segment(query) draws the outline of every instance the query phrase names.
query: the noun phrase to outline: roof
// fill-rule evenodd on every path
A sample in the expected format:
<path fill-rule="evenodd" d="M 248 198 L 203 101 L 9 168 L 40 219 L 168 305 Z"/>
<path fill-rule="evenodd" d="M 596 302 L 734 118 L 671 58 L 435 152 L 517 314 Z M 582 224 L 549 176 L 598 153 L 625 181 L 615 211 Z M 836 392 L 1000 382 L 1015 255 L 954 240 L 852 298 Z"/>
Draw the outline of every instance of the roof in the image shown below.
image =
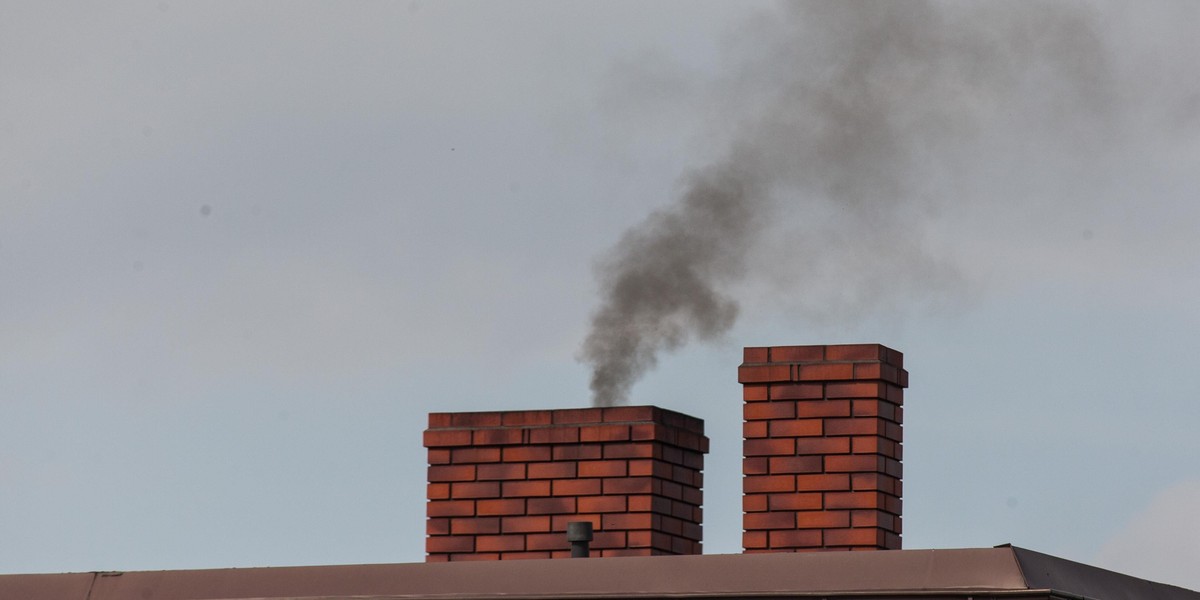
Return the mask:
<path fill-rule="evenodd" d="M 836 597 L 874 598 L 995 597 L 1200 600 L 1200 593 L 1136 578 L 1020 548 L 1005 546 L 998 548 L 856 552 L 788 553 L 501 561 L 196 570 L 16 575 L 0 575 L 0 599 L 108 600 L 329 599 L 334 598 L 428 600 L 466 599 L 543 600 L 587 598 L 721 598 Z"/>

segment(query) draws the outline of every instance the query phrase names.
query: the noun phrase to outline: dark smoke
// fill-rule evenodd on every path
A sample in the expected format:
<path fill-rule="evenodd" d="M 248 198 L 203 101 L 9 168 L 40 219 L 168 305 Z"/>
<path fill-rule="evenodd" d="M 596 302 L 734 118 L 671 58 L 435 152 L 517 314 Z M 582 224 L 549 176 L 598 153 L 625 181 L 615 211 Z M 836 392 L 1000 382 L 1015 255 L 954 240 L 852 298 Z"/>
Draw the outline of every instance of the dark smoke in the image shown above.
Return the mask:
<path fill-rule="evenodd" d="M 625 233 L 597 270 L 603 297 L 582 350 L 582 359 L 592 366 L 593 404 L 608 405 L 625 401 L 632 385 L 656 364 L 659 352 L 677 349 L 691 340 L 715 341 L 732 328 L 739 310 L 729 288 L 751 276 L 804 298 L 802 319 L 854 318 L 900 301 L 955 293 L 964 279 L 952 261 L 934 258 L 921 240 L 931 213 L 950 203 L 971 201 L 973 177 L 989 170 L 978 156 L 1020 151 L 1009 143 L 1019 131 L 1065 155 L 1076 144 L 1102 142 L 1110 95 L 1105 51 L 1086 6 L 1057 3 L 926 3 L 882 1 L 793 3 L 746 30 L 730 76 L 713 86 L 733 125 L 726 157 L 685 178 L 685 190 L 676 202 Z M 785 260 L 749 261 L 749 255 L 786 256 Z"/>

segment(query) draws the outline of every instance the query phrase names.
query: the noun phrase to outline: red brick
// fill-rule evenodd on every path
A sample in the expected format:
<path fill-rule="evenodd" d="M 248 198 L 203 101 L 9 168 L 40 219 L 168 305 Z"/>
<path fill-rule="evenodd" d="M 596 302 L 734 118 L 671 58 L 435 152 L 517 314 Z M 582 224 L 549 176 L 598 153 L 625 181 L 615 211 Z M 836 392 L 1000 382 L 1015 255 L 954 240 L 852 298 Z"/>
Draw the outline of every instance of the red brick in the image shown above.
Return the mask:
<path fill-rule="evenodd" d="M 743 406 L 743 418 L 748 421 L 770 419 L 789 419 L 795 417 L 795 402 L 786 401 L 784 402 L 764 402 L 748 403 Z"/>
<path fill-rule="evenodd" d="M 782 492 L 796 490 L 795 476 L 791 475 L 767 475 L 765 476 L 747 476 L 743 477 L 743 493 Z"/>
<path fill-rule="evenodd" d="M 763 363 L 768 362 L 769 350 L 767 347 L 744 347 L 743 352 L 743 363 Z"/>
<path fill-rule="evenodd" d="M 501 554 L 492 552 L 493 553 L 485 553 L 473 552 L 471 553 L 456 553 L 447 555 L 452 562 L 481 561 L 493 561 L 500 560 Z"/>
<path fill-rule="evenodd" d="M 508 481 L 502 482 L 503 498 L 550 496 L 550 480 L 533 480 L 531 481 Z"/>
<path fill-rule="evenodd" d="M 431 465 L 449 464 L 451 461 L 451 451 L 448 449 L 441 448 L 439 449 L 429 449 L 427 462 Z"/>
<path fill-rule="evenodd" d="M 781 456 L 779 457 L 770 457 L 769 462 L 770 474 L 797 473 L 820 473 L 822 470 L 822 456 Z"/>
<path fill-rule="evenodd" d="M 551 446 L 511 446 L 503 448 L 502 458 L 504 462 L 540 462 L 549 461 L 552 459 Z"/>
<path fill-rule="evenodd" d="M 749 366 L 743 365 L 738 368 L 738 379 L 739 383 L 751 383 L 784 382 L 791 381 L 792 366 L 788 365 L 769 365 Z"/>
<path fill-rule="evenodd" d="M 665 474 L 675 482 L 687 485 L 698 487 L 697 480 L 700 476 L 696 470 L 681 466 L 672 466 L 670 472 Z"/>
<path fill-rule="evenodd" d="M 553 460 L 557 461 L 574 460 L 585 460 L 600 459 L 602 455 L 603 446 L 598 444 L 583 444 L 579 445 L 564 445 L 554 446 L 553 451 Z"/>
<path fill-rule="evenodd" d="M 500 518 L 490 517 L 488 518 L 457 518 L 451 519 L 451 533 L 455 535 L 486 534 L 492 534 L 499 533 L 500 523 Z"/>
<path fill-rule="evenodd" d="M 668 481 L 659 481 L 658 484 L 661 490 L 661 494 L 666 497 L 681 500 L 683 497 L 683 486 L 677 483 Z"/>
<path fill-rule="evenodd" d="M 502 424 L 502 413 L 496 412 L 477 412 L 475 413 L 451 413 L 451 420 L 452 426 L 464 428 L 497 427 Z"/>
<path fill-rule="evenodd" d="M 627 475 L 627 461 L 621 460 L 608 460 L 604 461 L 585 461 L 578 464 L 578 477 L 622 477 Z"/>
<path fill-rule="evenodd" d="M 865 546 L 884 547 L 883 532 L 875 528 L 849 528 L 847 529 L 828 529 L 823 531 L 824 542 L 826 546 Z"/>
<path fill-rule="evenodd" d="M 848 475 L 844 474 L 805 474 L 796 476 L 796 491 L 837 491 L 850 489 L 850 481 Z"/>
<path fill-rule="evenodd" d="M 826 360 L 832 361 L 839 360 L 857 360 L 861 361 L 880 360 L 884 358 L 884 347 L 878 344 L 852 344 L 850 345 L 832 345 L 826 346 L 825 352 Z"/>
<path fill-rule="evenodd" d="M 793 529 L 791 530 L 778 530 L 770 531 L 768 537 L 769 547 L 773 549 L 784 548 L 820 547 L 822 543 L 822 539 L 821 530 L 805 530 Z"/>
<path fill-rule="evenodd" d="M 888 438 L 897 442 L 903 442 L 902 427 L 896 423 L 889 422 L 885 422 L 883 435 Z"/>
<path fill-rule="evenodd" d="M 429 517 L 471 516 L 475 514 L 476 507 L 474 501 L 468 500 L 441 500 L 429 502 L 427 506 L 427 513 Z"/>
<path fill-rule="evenodd" d="M 897 458 L 899 453 L 899 444 L 885 438 L 874 436 L 864 436 L 852 438 L 852 449 L 855 454 L 879 454 L 891 458 Z"/>
<path fill-rule="evenodd" d="M 743 531 L 743 547 L 747 549 L 763 549 L 767 548 L 767 531 Z"/>
<path fill-rule="evenodd" d="M 839 511 L 825 510 L 821 511 L 800 512 L 796 513 L 796 527 L 800 529 L 828 528 L 839 527 L 849 527 L 851 519 L 850 511 Z"/>
<path fill-rule="evenodd" d="M 851 400 L 815 400 L 813 401 L 804 401 L 796 403 L 796 418 L 802 418 L 827 417 L 849 417 L 851 414 Z"/>
<path fill-rule="evenodd" d="M 428 426 L 430 429 L 443 428 L 447 428 L 452 426 L 453 413 L 429 413 L 428 418 Z"/>
<path fill-rule="evenodd" d="M 524 429 L 516 428 L 504 428 L 502 429 L 481 429 L 473 431 L 473 445 L 478 446 L 505 445 L 511 445 L 522 444 L 524 441 Z"/>
<path fill-rule="evenodd" d="M 764 384 L 757 385 L 751 384 L 743 385 L 743 400 L 749 402 L 760 401 L 764 401 L 768 399 L 768 392 L 769 386 Z"/>
<path fill-rule="evenodd" d="M 475 465 L 442 465 L 428 467 L 427 481 L 434 482 L 475 481 L 476 469 Z"/>
<path fill-rule="evenodd" d="M 491 480 L 505 480 L 524 479 L 526 476 L 526 465 L 518 463 L 498 463 L 494 464 L 484 464 L 474 467 L 478 475 L 478 479 L 482 481 Z"/>
<path fill-rule="evenodd" d="M 588 497 L 582 497 L 577 500 L 578 510 L 583 513 L 593 513 L 622 512 L 627 510 L 627 500 L 626 496 L 592 496 Z"/>
<path fill-rule="evenodd" d="M 434 536 L 426 538 L 426 552 L 433 553 L 472 552 L 475 550 L 475 538 L 471 536 Z"/>
<path fill-rule="evenodd" d="M 831 473 L 860 472 L 882 472 L 884 467 L 883 458 L 876 455 L 833 455 L 824 457 L 825 465 L 825 471 Z"/>
<path fill-rule="evenodd" d="M 532 463 L 528 465 L 528 477 L 531 479 L 552 479 L 573 478 L 577 476 L 577 463 L 573 461 L 556 461 L 558 462 Z"/>
<path fill-rule="evenodd" d="M 824 396 L 824 386 L 819 383 L 802 383 L 800 384 L 775 384 L 770 386 L 769 391 L 770 399 L 774 401 L 787 400 L 821 400 Z"/>
<path fill-rule="evenodd" d="M 601 521 L 602 515 L 595 514 L 565 513 L 551 516 L 551 532 L 563 532 L 564 534 L 570 522 L 588 522 L 592 523 L 594 531 L 599 531 L 601 528 Z"/>
<path fill-rule="evenodd" d="M 552 481 L 552 489 L 551 494 L 555 496 L 578 496 L 599 495 L 601 492 L 601 479 L 592 478 L 590 479 L 560 479 Z"/>
<path fill-rule="evenodd" d="M 626 531 L 626 545 L 631 548 L 643 548 L 652 546 L 655 542 L 656 536 L 661 539 L 667 541 L 665 546 L 668 550 L 670 546 L 669 536 L 648 530 L 643 530 L 639 531 Z"/>
<path fill-rule="evenodd" d="M 551 413 L 554 424 L 569 424 L 598 423 L 602 422 L 602 409 L 598 408 L 591 408 L 589 409 L 565 409 L 555 410 Z"/>
<path fill-rule="evenodd" d="M 743 422 L 743 438 L 764 438 L 768 437 L 768 429 L 767 425 L 768 421 L 759 420 L 757 421 L 747 421 Z"/>
<path fill-rule="evenodd" d="M 538 551 L 536 552 L 507 552 L 501 553 L 501 560 L 534 560 L 554 558 L 555 556 L 553 553 L 545 551 Z"/>
<path fill-rule="evenodd" d="M 619 407 L 608 407 L 603 409 L 602 414 L 602 420 L 607 423 L 618 422 L 631 422 L 656 421 L 656 414 L 657 410 L 652 406 L 623 406 Z"/>
<path fill-rule="evenodd" d="M 630 439 L 636 441 L 646 441 L 653 440 L 664 441 L 670 443 L 676 439 L 678 432 L 669 429 L 661 425 L 653 423 L 644 423 L 640 424 L 635 424 L 630 426 Z"/>
<path fill-rule="evenodd" d="M 426 535 L 450 535 L 450 518 L 431 518 L 426 521 Z"/>
<path fill-rule="evenodd" d="M 884 474 L 871 472 L 873 473 L 854 473 L 851 475 L 852 479 L 852 489 L 856 491 L 881 491 L 895 495 L 900 495 L 897 487 L 899 480 Z"/>
<path fill-rule="evenodd" d="M 647 442 L 639 442 L 641 443 L 618 444 L 613 444 L 605 445 L 603 449 L 603 457 L 607 459 L 624 458 L 661 458 L 664 449 L 663 445 Z"/>
<path fill-rule="evenodd" d="M 882 508 L 884 505 L 884 495 L 877 492 L 831 492 L 825 494 L 825 507 L 828 509 L 869 509 Z"/>
<path fill-rule="evenodd" d="M 771 494 L 767 496 L 768 509 L 773 511 L 786 510 L 816 510 L 822 508 L 823 495 L 817 491 L 810 493 L 789 493 Z"/>
<path fill-rule="evenodd" d="M 831 399 L 848 398 L 884 398 L 886 392 L 884 384 L 876 382 L 867 382 L 862 382 L 830 383 L 826 385 L 826 397 Z"/>
<path fill-rule="evenodd" d="M 531 515 L 544 515 L 567 514 L 576 512 L 576 499 L 572 497 L 555 497 L 551 498 L 530 498 L 527 503 L 527 512 Z"/>
<path fill-rule="evenodd" d="M 895 516 L 885 512 L 876 510 L 854 510 L 851 514 L 851 521 L 850 526 L 857 527 L 878 527 L 888 530 L 895 531 L 898 520 Z"/>
<path fill-rule="evenodd" d="M 662 461 L 650 459 L 628 460 L 628 470 L 627 475 L 636 477 L 651 476 L 667 479 L 673 478 L 676 470 L 687 470 L 687 468 Z"/>
<path fill-rule="evenodd" d="M 552 417 L 552 412 L 547 410 L 532 410 L 530 411 L 509 411 L 502 413 L 502 425 L 507 426 L 518 426 L 549 425 L 553 422 Z"/>
<path fill-rule="evenodd" d="M 501 532 L 507 533 L 549 532 L 551 523 L 549 516 L 515 516 L 513 517 L 506 517 L 501 520 Z"/>
<path fill-rule="evenodd" d="M 585 426 L 580 428 L 580 442 L 602 442 L 625 441 L 629 440 L 630 434 L 628 425 L 604 425 L 600 426 Z"/>
<path fill-rule="evenodd" d="M 810 346 L 776 346 L 770 348 L 770 360 L 773 362 L 815 362 L 824 360 L 824 353 L 825 347 L 820 345 L 814 345 Z"/>
<path fill-rule="evenodd" d="M 569 544 L 564 533 L 549 533 L 547 534 L 530 534 L 525 537 L 526 545 L 526 549 L 531 550 L 550 550 L 565 549 L 569 548 Z"/>
<path fill-rule="evenodd" d="M 429 483 L 427 486 L 427 498 L 431 500 L 438 500 L 450 498 L 450 487 L 448 483 Z"/>
<path fill-rule="evenodd" d="M 769 433 L 772 438 L 787 437 L 821 436 L 824 432 L 822 419 L 801 419 L 799 420 L 774 420 L 769 422 Z"/>
<path fill-rule="evenodd" d="M 478 515 L 520 515 L 525 513 L 525 499 L 493 499 L 479 500 L 477 504 Z"/>
<path fill-rule="evenodd" d="M 849 380 L 853 380 L 853 365 L 850 363 L 818 363 L 816 364 L 805 364 L 798 367 L 799 371 L 798 376 L 798 381 L 826 381 Z"/>
<path fill-rule="evenodd" d="M 742 507 L 744 512 L 762 512 L 768 510 L 767 496 L 763 494 L 745 494 L 742 498 Z"/>
<path fill-rule="evenodd" d="M 499 462 L 501 459 L 501 450 L 498 448 L 456 448 L 451 450 L 451 457 L 452 463 L 459 464 L 484 463 Z"/>
<path fill-rule="evenodd" d="M 451 554 L 440 553 L 442 554 L 430 554 L 426 556 L 425 562 L 449 562 Z"/>
<path fill-rule="evenodd" d="M 428 430 L 424 432 L 424 447 L 438 447 L 471 446 L 471 431 L 467 430 Z"/>
<path fill-rule="evenodd" d="M 518 551 L 525 549 L 525 543 L 526 539 L 524 535 L 485 535 L 476 538 L 476 551 L 481 552 L 495 552 Z"/>
<path fill-rule="evenodd" d="M 859 399 L 853 401 L 853 406 L 852 415 L 855 417 L 878 417 L 892 421 L 898 421 L 896 414 L 896 406 L 885 400 L 877 399 Z"/>
<path fill-rule="evenodd" d="M 796 448 L 796 454 L 803 455 L 816 455 L 845 454 L 850 452 L 851 448 L 851 440 L 847 437 L 811 437 L 807 438 L 799 438 L 795 440 Z"/>
<path fill-rule="evenodd" d="M 626 535 L 625 532 L 595 532 L 592 544 L 592 548 L 602 548 L 602 550 L 625 550 Z M 616 556 L 616 554 L 605 554 L 605 556 Z"/>
<path fill-rule="evenodd" d="M 618 530 L 641 529 L 652 529 L 654 522 L 654 515 L 651 513 L 610 513 L 602 516 L 602 529 L 606 531 Z"/>
<path fill-rule="evenodd" d="M 609 478 L 603 479 L 603 494 L 639 494 L 656 493 L 656 480 L 649 477 L 626 477 L 624 478 Z"/>
<path fill-rule="evenodd" d="M 628 512 L 653 512 L 661 514 L 669 514 L 671 511 L 672 501 L 666 498 L 659 496 L 642 494 L 627 496 Z"/>
<path fill-rule="evenodd" d="M 744 515 L 743 522 L 743 528 L 747 530 L 776 529 L 794 529 L 796 526 L 796 513 L 792 512 L 762 512 L 760 513 L 748 513 Z"/>
<path fill-rule="evenodd" d="M 743 441 L 743 452 L 744 456 L 772 456 L 795 455 L 795 440 L 788 438 L 775 438 L 773 439 L 748 439 Z"/>
<path fill-rule="evenodd" d="M 546 427 L 534 428 L 529 430 L 529 442 L 533 444 L 573 444 L 579 442 L 580 432 L 580 428 L 571 426 L 559 426 L 557 427 Z"/>
<path fill-rule="evenodd" d="M 471 498 L 495 498 L 500 496 L 500 487 L 498 482 L 457 482 L 451 484 L 451 497 L 456 499 Z"/>
<path fill-rule="evenodd" d="M 769 457 L 765 456 L 759 456 L 755 457 L 749 457 L 743 458 L 743 475 L 762 475 L 769 474 Z"/>
<path fill-rule="evenodd" d="M 876 418 L 861 417 L 859 418 L 835 418 L 825 419 L 825 431 L 827 435 L 881 435 L 884 430 L 884 421 Z"/>

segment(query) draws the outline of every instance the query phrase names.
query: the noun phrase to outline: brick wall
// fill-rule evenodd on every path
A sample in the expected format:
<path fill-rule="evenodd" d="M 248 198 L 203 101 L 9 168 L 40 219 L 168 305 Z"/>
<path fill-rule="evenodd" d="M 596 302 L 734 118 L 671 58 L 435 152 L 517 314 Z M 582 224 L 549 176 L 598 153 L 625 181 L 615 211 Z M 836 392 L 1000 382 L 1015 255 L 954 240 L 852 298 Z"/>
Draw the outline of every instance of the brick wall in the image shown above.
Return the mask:
<path fill-rule="evenodd" d="M 747 552 L 829 550 L 900 549 L 901 519 L 902 400 L 907 381 L 900 352 L 875 344 L 856 345 L 749 347 L 744 349 L 744 364 L 739 367 L 739 382 L 743 384 L 744 410 L 743 546 Z"/>
<path fill-rule="evenodd" d="M 632 556 L 701 553 L 702 458 L 709 448 L 700 419 L 648 405 L 584 409 L 430 414 L 424 441 L 428 450 L 427 561 L 480 560 L 570 557 L 565 531 L 569 521 L 591 521 L 595 530 L 591 556 Z"/>

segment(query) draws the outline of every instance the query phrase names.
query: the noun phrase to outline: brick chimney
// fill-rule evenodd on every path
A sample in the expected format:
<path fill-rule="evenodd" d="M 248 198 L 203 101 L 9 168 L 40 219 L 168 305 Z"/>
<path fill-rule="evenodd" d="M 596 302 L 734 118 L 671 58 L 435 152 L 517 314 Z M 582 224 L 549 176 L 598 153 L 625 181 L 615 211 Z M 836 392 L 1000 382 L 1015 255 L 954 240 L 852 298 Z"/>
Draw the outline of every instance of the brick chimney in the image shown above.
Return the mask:
<path fill-rule="evenodd" d="M 595 531 L 590 556 L 638 556 L 701 553 L 702 457 L 709 450 L 701 419 L 651 406 L 556 410 L 456 413 L 431 413 L 424 439 L 429 461 L 426 548 L 428 561 L 521 559 L 570 557 L 566 531 L 568 521 L 590 521 Z"/>
<path fill-rule="evenodd" d="M 738 381 L 743 384 L 744 410 L 743 546 L 746 552 L 897 549 L 901 548 L 902 399 L 907 380 L 901 353 L 877 344 L 849 345 L 746 347 Z"/>

